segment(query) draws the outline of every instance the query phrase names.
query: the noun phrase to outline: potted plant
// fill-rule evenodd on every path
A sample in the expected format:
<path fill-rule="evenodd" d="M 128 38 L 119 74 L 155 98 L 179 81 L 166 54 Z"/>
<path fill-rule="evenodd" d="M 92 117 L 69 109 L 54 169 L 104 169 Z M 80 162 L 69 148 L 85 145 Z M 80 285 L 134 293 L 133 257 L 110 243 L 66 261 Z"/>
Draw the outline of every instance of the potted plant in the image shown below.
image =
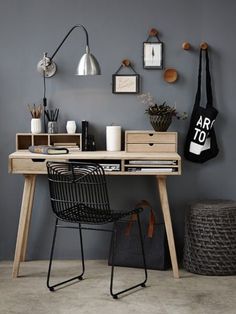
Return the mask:
<path fill-rule="evenodd" d="M 150 122 L 155 131 L 167 131 L 172 121 L 172 118 L 175 117 L 178 119 L 185 119 L 188 117 L 187 116 L 186 112 L 181 113 L 177 112 L 176 107 L 167 105 L 165 101 L 161 104 L 157 104 L 154 100 L 154 98 L 149 94 L 151 93 L 145 93 L 138 96 L 142 103 L 148 106 L 146 110 L 144 111 L 149 115 L 150 121 Z"/>

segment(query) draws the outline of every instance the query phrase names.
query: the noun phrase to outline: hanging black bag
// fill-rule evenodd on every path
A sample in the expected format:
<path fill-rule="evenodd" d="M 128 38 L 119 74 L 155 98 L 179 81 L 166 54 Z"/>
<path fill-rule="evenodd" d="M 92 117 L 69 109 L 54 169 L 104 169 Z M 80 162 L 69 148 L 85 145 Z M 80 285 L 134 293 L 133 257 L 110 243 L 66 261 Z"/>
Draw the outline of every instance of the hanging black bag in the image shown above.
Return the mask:
<path fill-rule="evenodd" d="M 216 117 L 218 113 L 217 109 L 213 105 L 213 99 L 212 95 L 211 78 L 209 68 L 209 62 L 208 51 L 207 49 L 203 50 L 201 48 L 200 53 L 199 62 L 198 85 L 195 101 L 192 113 L 191 118 L 190 124 L 185 143 L 184 151 L 184 155 L 186 159 L 197 163 L 201 163 L 205 162 L 210 159 L 215 157 L 219 151 L 218 147 L 215 133 L 213 125 L 215 121 Z M 205 51 L 206 65 L 206 92 L 207 100 L 206 107 L 201 107 L 201 86 L 202 64 L 202 55 Z"/>

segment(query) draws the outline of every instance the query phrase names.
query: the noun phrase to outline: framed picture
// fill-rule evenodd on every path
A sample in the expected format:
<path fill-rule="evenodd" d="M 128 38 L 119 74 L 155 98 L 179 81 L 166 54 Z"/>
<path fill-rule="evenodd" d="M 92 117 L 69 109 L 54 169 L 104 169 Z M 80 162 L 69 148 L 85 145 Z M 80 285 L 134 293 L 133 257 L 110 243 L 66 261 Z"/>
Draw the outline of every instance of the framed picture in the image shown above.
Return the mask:
<path fill-rule="evenodd" d="M 116 94 L 134 94 L 139 93 L 140 79 L 140 78 L 139 74 L 126 75 L 118 74 L 113 74 L 112 77 L 112 92 Z"/>
<path fill-rule="evenodd" d="M 144 42 L 143 45 L 143 67 L 146 69 L 162 69 L 163 67 L 163 43 L 161 42 Z"/>

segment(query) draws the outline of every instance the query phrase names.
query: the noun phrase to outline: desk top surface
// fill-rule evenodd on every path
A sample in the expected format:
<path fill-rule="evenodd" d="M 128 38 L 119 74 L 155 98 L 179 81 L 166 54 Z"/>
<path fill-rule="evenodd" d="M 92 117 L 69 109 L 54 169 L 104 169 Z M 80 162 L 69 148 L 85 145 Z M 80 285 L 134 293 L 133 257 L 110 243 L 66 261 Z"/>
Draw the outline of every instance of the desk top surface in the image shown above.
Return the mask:
<path fill-rule="evenodd" d="M 27 150 L 22 151 L 17 151 L 9 155 L 8 169 L 9 173 L 22 174 L 46 174 L 47 172 L 46 162 L 49 161 L 69 161 L 67 160 L 93 161 L 98 162 L 109 168 L 109 169 L 105 170 L 107 174 L 114 175 L 181 175 L 181 157 L 176 153 L 128 153 L 124 151 L 111 152 L 105 151 L 95 151 L 71 152 L 67 154 L 52 155 L 32 153 Z M 110 171 L 110 167 L 114 167 L 117 163 L 119 170 L 114 171 Z"/>
<path fill-rule="evenodd" d="M 130 153 L 123 151 L 110 152 L 108 151 L 87 151 L 71 152 L 67 154 L 51 155 L 32 153 L 27 150 L 23 151 L 17 151 L 9 155 L 10 160 L 11 159 L 53 159 L 81 159 L 119 159 L 139 159 L 144 160 L 153 159 L 158 160 L 156 159 L 163 160 L 181 160 L 180 154 L 175 153 L 145 153 L 147 152 L 139 153 Z"/>

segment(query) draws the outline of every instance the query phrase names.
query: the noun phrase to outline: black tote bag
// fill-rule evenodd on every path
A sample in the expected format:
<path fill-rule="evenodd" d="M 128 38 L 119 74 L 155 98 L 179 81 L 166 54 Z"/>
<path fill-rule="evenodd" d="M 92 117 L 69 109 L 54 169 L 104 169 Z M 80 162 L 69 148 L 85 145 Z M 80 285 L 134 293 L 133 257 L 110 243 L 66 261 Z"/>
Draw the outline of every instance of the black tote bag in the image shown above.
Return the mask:
<path fill-rule="evenodd" d="M 213 107 L 213 102 L 210 71 L 209 70 L 209 63 L 208 50 L 202 50 L 201 48 L 200 53 L 199 62 L 198 85 L 195 101 L 192 113 L 191 118 L 190 124 L 185 143 L 184 151 L 184 155 L 187 160 L 198 163 L 202 163 L 207 161 L 213 158 L 217 155 L 219 151 L 217 143 L 215 131 L 213 125 L 217 116 L 218 112 L 216 108 Z M 201 107 L 201 97 L 202 55 L 205 51 L 206 65 L 206 90 L 207 102 L 205 107 Z"/>
<path fill-rule="evenodd" d="M 167 270 L 170 266 L 170 259 L 166 235 L 165 227 L 163 223 L 156 223 L 153 209 L 149 202 L 143 199 L 136 207 L 141 207 L 149 211 L 149 222 L 145 223 L 141 218 L 141 220 L 144 248 L 147 269 L 162 270 Z M 115 266 L 121 266 L 139 268 L 143 268 L 143 262 L 142 255 L 139 232 L 138 226 L 136 221 L 137 217 L 134 214 L 129 221 L 120 221 L 117 225 L 117 237 L 115 250 L 114 263 Z M 111 266 L 111 249 L 110 251 L 108 263 Z"/>

